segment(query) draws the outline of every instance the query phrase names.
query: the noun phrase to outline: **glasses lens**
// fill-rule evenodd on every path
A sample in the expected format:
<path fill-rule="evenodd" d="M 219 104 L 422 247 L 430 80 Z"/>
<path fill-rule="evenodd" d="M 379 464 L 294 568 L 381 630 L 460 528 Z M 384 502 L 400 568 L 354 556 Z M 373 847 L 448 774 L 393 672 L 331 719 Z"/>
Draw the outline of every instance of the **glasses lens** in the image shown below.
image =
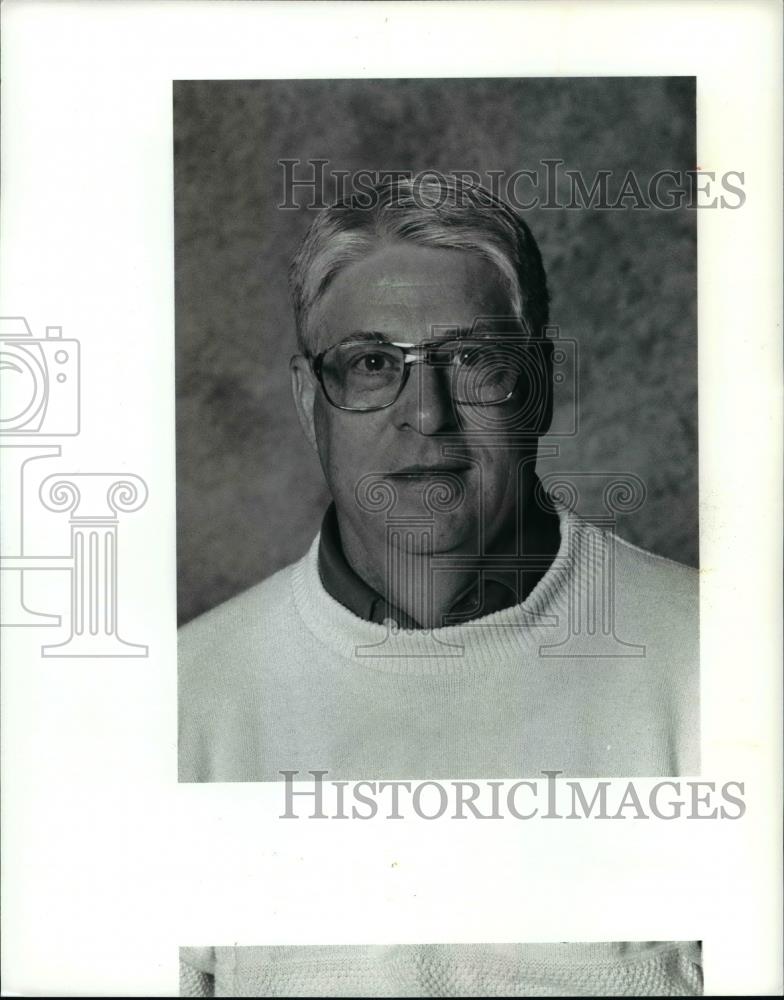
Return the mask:
<path fill-rule="evenodd" d="M 322 377 L 325 389 L 330 399 L 338 406 L 361 410 L 382 407 L 391 404 L 397 396 L 404 373 L 403 350 L 388 344 L 370 342 L 366 343 L 352 343 L 335 345 L 325 353 L 322 365 Z"/>
<path fill-rule="evenodd" d="M 456 402 L 468 405 L 488 405 L 506 400 L 514 390 L 525 365 L 523 345 L 512 343 L 506 344 L 501 341 L 479 342 L 463 343 L 455 352 L 452 364 L 452 394 Z"/>

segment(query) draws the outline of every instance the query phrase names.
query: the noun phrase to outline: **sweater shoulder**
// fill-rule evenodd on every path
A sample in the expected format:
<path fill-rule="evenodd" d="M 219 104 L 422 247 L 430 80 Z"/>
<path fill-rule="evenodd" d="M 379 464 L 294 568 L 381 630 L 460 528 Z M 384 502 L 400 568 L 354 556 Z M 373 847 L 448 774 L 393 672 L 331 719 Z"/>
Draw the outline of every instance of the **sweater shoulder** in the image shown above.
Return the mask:
<path fill-rule="evenodd" d="M 612 532 L 580 519 L 575 522 L 577 535 L 583 535 L 580 548 L 584 578 L 598 600 L 612 602 L 607 611 L 641 637 L 638 641 L 650 644 L 652 649 L 682 651 L 668 658 L 672 666 L 682 670 L 685 661 L 696 670 L 698 659 L 699 606 L 699 570 L 638 547 Z"/>
<path fill-rule="evenodd" d="M 613 535 L 615 546 L 618 571 L 632 581 L 637 580 L 647 594 L 673 604 L 678 604 L 686 610 L 687 605 L 691 611 L 696 611 L 699 595 L 699 571 L 695 568 L 638 547 L 617 535 Z"/>
<path fill-rule="evenodd" d="M 197 663 L 206 657 L 219 651 L 223 654 L 236 648 L 238 644 L 249 641 L 255 642 L 279 622 L 284 614 L 288 614 L 292 605 L 291 578 L 297 563 L 293 563 L 185 624 L 178 631 L 178 657 L 182 666 Z"/>

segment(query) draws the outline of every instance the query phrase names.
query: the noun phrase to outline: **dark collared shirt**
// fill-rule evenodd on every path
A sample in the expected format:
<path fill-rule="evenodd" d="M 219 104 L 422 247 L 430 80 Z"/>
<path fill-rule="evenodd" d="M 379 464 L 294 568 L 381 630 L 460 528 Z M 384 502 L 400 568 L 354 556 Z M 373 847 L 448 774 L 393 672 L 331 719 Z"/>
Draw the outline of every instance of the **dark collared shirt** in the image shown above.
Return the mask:
<path fill-rule="evenodd" d="M 359 576 L 348 563 L 343 551 L 334 503 L 328 507 L 322 522 L 318 558 L 318 565 L 321 581 L 330 596 L 362 619 L 380 624 L 391 618 L 400 628 L 417 629 L 422 627 L 405 612 L 390 603 Z M 458 596 L 448 612 L 450 624 L 489 614 L 520 603 L 527 595 L 518 593 L 517 575 L 514 571 L 486 570 L 480 579 L 474 582 Z"/>

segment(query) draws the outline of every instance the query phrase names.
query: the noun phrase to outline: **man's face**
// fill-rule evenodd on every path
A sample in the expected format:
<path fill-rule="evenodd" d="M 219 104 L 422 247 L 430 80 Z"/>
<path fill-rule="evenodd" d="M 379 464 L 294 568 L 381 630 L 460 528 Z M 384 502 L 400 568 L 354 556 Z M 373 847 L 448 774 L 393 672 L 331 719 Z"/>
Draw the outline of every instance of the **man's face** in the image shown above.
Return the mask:
<path fill-rule="evenodd" d="M 502 423 L 520 404 L 514 400 L 484 409 L 485 432 L 478 431 L 475 420 L 461 420 L 460 407 L 451 397 L 449 372 L 440 367 L 417 363 L 410 368 L 407 382 L 397 400 L 387 408 L 369 412 L 346 412 L 330 404 L 303 359 L 295 364 L 294 385 L 301 420 L 308 437 L 316 447 L 335 503 L 342 533 L 350 531 L 367 546 L 384 545 L 386 512 L 374 513 L 356 499 L 357 484 L 371 473 L 396 496 L 393 518 L 420 519 L 432 513 L 428 499 L 439 481 L 463 486 L 463 501 L 452 511 L 435 513 L 432 523 L 434 552 L 476 552 L 483 502 L 486 548 L 514 516 L 522 459 L 529 459 L 524 476 L 531 481 L 536 445 L 532 438 L 522 446 Z M 373 336 L 393 342 L 416 343 L 445 337 L 445 328 L 471 331 L 478 316 L 505 318 L 496 335 L 510 337 L 508 319 L 515 311 L 505 281 L 491 263 L 469 252 L 425 247 L 405 242 L 383 243 L 365 258 L 342 269 L 310 316 L 314 356 L 341 342 Z M 481 327 L 485 337 L 494 333 L 492 322 Z M 450 453 L 449 447 L 459 446 L 461 458 Z"/>

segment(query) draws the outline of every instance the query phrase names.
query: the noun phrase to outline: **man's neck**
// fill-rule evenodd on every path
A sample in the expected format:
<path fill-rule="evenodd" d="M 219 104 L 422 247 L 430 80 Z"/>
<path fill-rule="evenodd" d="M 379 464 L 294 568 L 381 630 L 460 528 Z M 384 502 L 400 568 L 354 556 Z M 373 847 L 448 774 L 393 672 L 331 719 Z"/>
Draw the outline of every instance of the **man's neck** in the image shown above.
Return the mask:
<path fill-rule="evenodd" d="M 522 540 L 518 550 L 517 531 L 512 517 L 495 535 L 484 562 L 472 557 L 461 571 L 459 555 L 450 554 L 448 571 L 432 572 L 440 557 L 430 551 L 427 536 L 422 536 L 421 548 L 412 548 L 409 534 L 409 547 L 404 549 L 391 543 L 381 559 L 372 559 L 372 547 L 364 544 L 352 528 L 338 517 L 342 547 L 346 560 L 355 573 L 393 606 L 424 628 L 441 627 L 459 599 L 473 586 L 480 597 L 485 592 L 478 585 L 481 570 L 485 575 L 498 565 L 497 556 L 508 557 L 506 576 L 510 578 L 519 603 L 525 600 L 552 563 L 560 543 L 559 517 L 551 506 L 542 507 L 533 502 L 533 490 L 522 521 Z M 480 606 L 475 617 L 485 613 Z"/>

